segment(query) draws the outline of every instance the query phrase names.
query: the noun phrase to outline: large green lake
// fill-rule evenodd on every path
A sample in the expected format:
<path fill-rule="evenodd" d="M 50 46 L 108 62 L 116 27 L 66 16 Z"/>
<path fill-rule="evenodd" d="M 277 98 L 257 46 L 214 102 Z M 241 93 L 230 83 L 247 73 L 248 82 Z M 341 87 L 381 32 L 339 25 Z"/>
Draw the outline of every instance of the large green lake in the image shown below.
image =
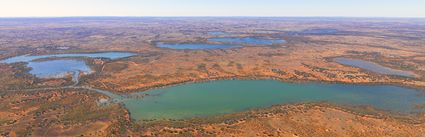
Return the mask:
<path fill-rule="evenodd" d="M 139 120 L 156 119 L 181 119 L 239 112 L 253 108 L 268 107 L 277 104 L 312 102 L 319 102 L 323 101 L 343 105 L 366 105 L 385 110 L 404 113 L 425 112 L 424 109 L 415 108 L 416 105 L 425 104 L 425 93 L 412 89 L 388 85 L 359 85 L 337 84 L 311 83 L 287 83 L 271 80 L 220 80 L 211 82 L 197 83 L 192 83 L 151 90 L 151 91 L 136 93 L 129 96 L 149 94 L 142 99 L 126 99 L 123 102 L 130 112 L 132 118 Z"/>

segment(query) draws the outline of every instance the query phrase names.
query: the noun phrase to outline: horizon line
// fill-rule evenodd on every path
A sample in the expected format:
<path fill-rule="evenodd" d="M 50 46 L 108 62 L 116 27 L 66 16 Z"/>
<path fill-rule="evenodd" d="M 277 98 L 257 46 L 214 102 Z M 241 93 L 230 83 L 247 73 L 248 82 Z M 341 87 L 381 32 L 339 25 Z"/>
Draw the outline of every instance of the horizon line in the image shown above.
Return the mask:
<path fill-rule="evenodd" d="M 137 18 L 155 17 L 162 18 L 212 18 L 385 18 L 389 19 L 393 18 L 404 19 L 425 19 L 425 17 L 419 17 L 411 16 L 413 17 L 399 16 L 148 16 L 150 15 L 142 16 L 124 16 L 116 15 L 118 16 L 113 15 L 99 16 L 93 16 L 87 15 L 89 16 L 0 16 L 0 20 L 2 18 L 80 18 L 101 17 L 115 17 L 130 18 L 128 17 Z"/>

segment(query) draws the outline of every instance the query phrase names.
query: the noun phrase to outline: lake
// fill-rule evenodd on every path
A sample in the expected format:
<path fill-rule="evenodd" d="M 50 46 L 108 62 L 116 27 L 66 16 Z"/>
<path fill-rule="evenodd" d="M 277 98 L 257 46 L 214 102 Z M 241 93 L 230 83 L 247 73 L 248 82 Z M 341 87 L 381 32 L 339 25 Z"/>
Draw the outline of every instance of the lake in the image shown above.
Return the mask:
<path fill-rule="evenodd" d="M 387 75 L 391 75 L 407 77 L 415 77 L 415 74 L 411 72 L 399 70 L 394 69 L 383 66 L 376 63 L 362 60 L 345 58 L 337 58 L 334 60 L 338 63 L 345 65 L 347 65 L 360 68 L 377 73 Z"/>
<path fill-rule="evenodd" d="M 88 67 L 84 61 L 78 60 L 49 60 L 51 61 L 31 62 L 28 63 L 28 67 L 32 68 L 29 73 L 34 75 L 39 78 L 60 78 L 65 76 L 71 73 L 76 74 L 80 74 L 80 72 L 85 73 L 83 74 L 88 74 L 92 72 L 90 68 L 91 67 Z M 75 79 L 72 81 L 76 81 Z"/>
<path fill-rule="evenodd" d="M 124 52 L 101 52 L 99 53 L 80 53 L 64 54 L 60 54 L 40 55 L 34 55 L 36 56 L 29 55 L 25 55 L 8 58 L 4 60 L 0 61 L 0 63 L 9 63 L 24 62 L 28 62 L 39 59 L 48 58 L 58 57 L 62 58 L 81 57 L 99 58 L 103 58 L 116 59 L 128 57 L 138 55 L 134 53 Z"/>
<path fill-rule="evenodd" d="M 210 35 L 224 35 L 228 33 L 221 31 L 220 31 L 212 31 L 207 33 Z"/>
<path fill-rule="evenodd" d="M 418 92 L 415 90 L 396 86 L 386 85 L 358 85 L 336 84 L 308 83 L 287 83 L 271 80 L 221 80 L 217 81 L 198 83 L 192 83 L 162 88 L 139 93 L 135 93 L 129 96 L 135 96 L 149 94 L 142 99 L 129 99 L 122 101 L 130 113 L 132 118 L 139 120 L 160 119 L 179 119 L 208 116 L 238 112 L 254 108 L 269 107 L 275 104 L 281 104 L 311 102 L 325 101 L 342 105 L 369 105 L 381 109 L 397 112 L 409 113 L 414 112 L 425 112 L 425 109 L 415 109 L 414 106 L 425 103 L 425 97 L 423 92 Z"/>
<path fill-rule="evenodd" d="M 260 39 L 249 37 L 245 38 L 212 38 L 208 39 L 209 41 L 218 42 L 230 43 L 239 44 L 256 45 L 265 45 L 282 44 L 287 42 L 284 40 L 274 40 L 264 39 Z"/>
<path fill-rule="evenodd" d="M 219 44 L 169 44 L 159 43 L 158 42 L 157 47 L 163 48 L 176 49 L 181 49 L 179 50 L 186 49 L 194 49 L 192 50 L 199 49 L 226 49 L 237 48 L 241 48 L 242 46 L 231 45 Z"/>
<path fill-rule="evenodd" d="M 91 69 L 83 60 L 73 59 L 62 59 L 63 58 L 89 57 L 92 58 L 103 58 L 116 59 L 128 57 L 137 55 L 137 54 L 126 52 L 101 52 L 99 53 L 82 53 L 62 54 L 40 55 L 34 55 L 36 56 L 29 55 L 25 55 L 8 58 L 4 60 L 0 61 L 0 63 L 6 63 L 27 62 L 28 67 L 32 68 L 29 73 L 34 75 L 39 78 L 60 78 L 72 73 L 73 74 L 73 81 L 78 81 L 76 75 L 81 73 L 86 74 L 91 73 Z M 39 59 L 53 58 L 55 57 L 60 57 L 61 59 L 58 59 L 42 61 L 36 61 Z"/>
<path fill-rule="evenodd" d="M 322 35 L 330 34 L 334 34 L 338 32 L 338 31 L 337 29 L 321 28 L 319 29 L 310 29 L 304 30 L 303 29 L 302 34 L 314 34 L 312 35 L 317 34 L 324 34 Z"/>

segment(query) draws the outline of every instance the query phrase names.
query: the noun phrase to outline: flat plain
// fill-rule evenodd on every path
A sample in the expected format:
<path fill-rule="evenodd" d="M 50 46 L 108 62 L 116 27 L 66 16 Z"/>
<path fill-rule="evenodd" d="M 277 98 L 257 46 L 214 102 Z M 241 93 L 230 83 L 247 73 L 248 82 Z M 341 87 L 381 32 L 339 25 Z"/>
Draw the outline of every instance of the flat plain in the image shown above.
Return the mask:
<path fill-rule="evenodd" d="M 42 78 L 30 73 L 33 68 L 27 66 L 28 62 L 0 63 L 0 136 L 122 136 L 126 135 L 161 136 L 356 136 L 424 136 L 425 126 L 425 20 L 414 18 L 291 18 L 219 17 L 203 18 L 192 17 L 170 18 L 148 17 L 141 18 L 121 17 L 90 17 L 84 18 L 75 17 L 71 18 L 0 18 L 0 56 L 1 60 L 23 55 L 32 56 L 58 54 L 72 54 L 112 52 L 132 54 L 119 58 L 76 56 L 68 57 L 58 56 L 36 59 L 29 63 L 57 60 L 82 60 L 91 69 L 91 73 L 70 73 L 62 77 Z M 154 89 L 173 87 L 177 85 L 236 79 L 241 80 L 274 80 L 287 83 L 312 83 L 360 85 L 391 85 L 416 90 L 424 100 L 412 107 L 420 111 L 413 113 L 401 113 L 384 110 L 369 105 L 350 106 L 324 102 L 306 102 L 288 103 L 205 117 L 195 117 L 184 119 L 169 119 L 139 120 L 132 118 L 131 113 L 119 99 L 114 100 L 110 98 L 130 98 L 134 93 L 147 92 Z M 403 72 L 409 76 L 387 74 L 338 63 L 337 58 L 345 58 L 365 61 L 398 72 Z M 172 45 L 167 47 L 160 47 L 161 43 Z M 136 98 L 150 99 L 143 95 Z M 184 46 L 176 48 L 172 46 Z"/>

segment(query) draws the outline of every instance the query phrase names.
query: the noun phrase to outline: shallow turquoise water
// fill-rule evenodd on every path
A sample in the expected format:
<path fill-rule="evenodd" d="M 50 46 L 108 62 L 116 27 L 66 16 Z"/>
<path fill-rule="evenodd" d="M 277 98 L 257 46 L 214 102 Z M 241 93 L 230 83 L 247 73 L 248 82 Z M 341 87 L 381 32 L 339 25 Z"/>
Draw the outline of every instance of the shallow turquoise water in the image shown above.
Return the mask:
<path fill-rule="evenodd" d="M 237 112 L 246 110 L 251 108 L 268 107 L 275 104 L 310 102 L 326 101 L 332 103 L 344 105 L 370 105 L 377 108 L 391 111 L 408 113 L 413 112 L 425 112 L 425 109 L 414 109 L 415 105 L 425 103 L 425 97 L 423 93 L 411 89 L 387 85 L 356 85 L 334 84 L 306 83 L 301 84 L 297 83 L 284 83 L 279 81 L 269 80 L 222 80 L 202 83 L 194 83 L 175 86 L 138 93 L 132 94 L 134 96 L 142 94 L 149 94 L 142 99 L 128 99 L 123 102 L 130 112 L 132 118 L 139 120 L 148 119 L 179 119 L 203 116 L 207 116 Z"/>
<path fill-rule="evenodd" d="M 212 38 L 208 39 L 209 41 L 220 42 L 231 43 L 240 44 L 257 45 L 264 45 L 281 44 L 286 43 L 286 41 L 284 40 L 274 40 L 260 39 L 248 37 L 249 38 Z"/>
<path fill-rule="evenodd" d="M 372 62 L 362 60 L 345 58 L 336 58 L 335 61 L 341 64 L 346 65 L 352 66 L 368 70 L 376 73 L 388 75 L 392 75 L 408 77 L 415 77 L 415 74 L 411 72 L 399 70 L 394 69 L 383 66 L 380 65 Z"/>
<path fill-rule="evenodd" d="M 224 49 L 237 48 L 241 48 L 241 46 L 230 45 L 218 44 L 168 44 L 160 43 L 156 46 L 162 48 L 179 49 Z"/>
<path fill-rule="evenodd" d="M 73 73 L 77 73 L 81 72 L 86 74 L 91 73 L 91 69 L 87 66 L 85 62 L 80 60 L 49 60 L 51 61 L 31 62 L 28 63 L 28 67 L 31 67 L 32 69 L 29 74 L 32 74 L 40 78 L 50 78 L 54 77 L 56 78 L 63 77 L 68 74 Z"/>

